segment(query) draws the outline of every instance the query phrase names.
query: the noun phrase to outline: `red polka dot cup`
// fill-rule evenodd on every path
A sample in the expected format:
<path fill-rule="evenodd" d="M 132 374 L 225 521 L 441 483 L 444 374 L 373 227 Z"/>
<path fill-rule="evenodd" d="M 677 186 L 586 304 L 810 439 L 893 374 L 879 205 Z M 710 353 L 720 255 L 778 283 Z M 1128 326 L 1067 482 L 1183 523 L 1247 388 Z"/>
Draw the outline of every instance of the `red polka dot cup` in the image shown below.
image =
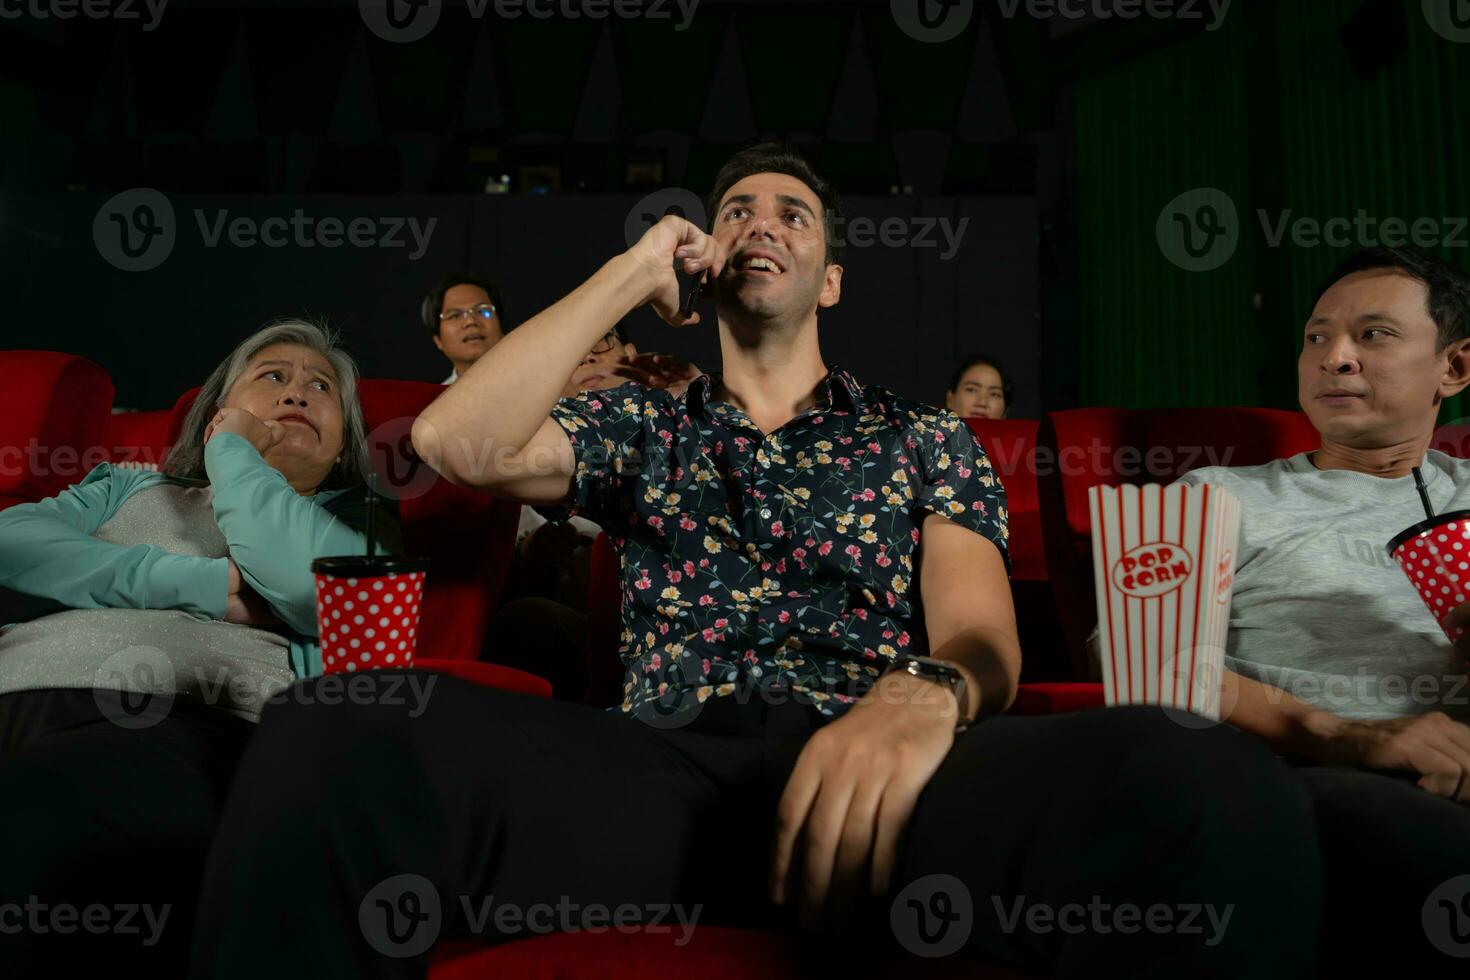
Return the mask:
<path fill-rule="evenodd" d="M 317 595 L 317 616 L 324 674 L 377 669 L 412 667 L 428 560 L 393 556 L 369 559 L 363 556 L 317 558 L 312 563 Z"/>
<path fill-rule="evenodd" d="M 1452 642 L 1458 642 L 1465 630 L 1446 626 L 1444 620 L 1451 610 L 1470 599 L 1470 509 L 1444 514 L 1411 526 L 1393 538 L 1387 547 L 1417 590 L 1435 620 Z"/>

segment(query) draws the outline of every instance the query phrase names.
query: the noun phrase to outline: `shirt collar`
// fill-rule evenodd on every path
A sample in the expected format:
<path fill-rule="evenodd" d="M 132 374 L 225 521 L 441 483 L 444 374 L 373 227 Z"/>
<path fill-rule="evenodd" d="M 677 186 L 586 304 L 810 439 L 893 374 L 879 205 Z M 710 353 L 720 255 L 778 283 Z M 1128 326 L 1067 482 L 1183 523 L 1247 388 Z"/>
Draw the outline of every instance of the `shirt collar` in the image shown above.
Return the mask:
<path fill-rule="evenodd" d="M 833 364 L 821 383 L 818 410 L 825 406 L 831 409 L 844 410 L 861 415 L 863 391 L 861 384 L 846 370 Z M 687 390 L 687 402 L 692 414 L 703 414 L 705 406 L 719 375 L 707 373 L 695 378 Z"/>

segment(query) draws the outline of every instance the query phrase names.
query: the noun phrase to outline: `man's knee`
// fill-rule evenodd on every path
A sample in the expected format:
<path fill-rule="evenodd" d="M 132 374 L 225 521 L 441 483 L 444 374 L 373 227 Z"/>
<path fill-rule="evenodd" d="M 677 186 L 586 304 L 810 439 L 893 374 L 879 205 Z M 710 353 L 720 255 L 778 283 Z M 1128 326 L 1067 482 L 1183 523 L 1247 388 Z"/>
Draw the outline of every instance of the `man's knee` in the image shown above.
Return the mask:
<path fill-rule="evenodd" d="M 268 702 L 236 776 L 237 792 L 250 794 L 263 803 L 273 801 L 294 809 L 321 808 L 353 800 L 364 791 L 379 795 L 411 781 L 419 768 L 420 753 L 416 743 L 422 737 L 413 724 L 422 713 L 391 698 L 386 676 L 340 674 L 301 680 L 280 692 Z"/>
<path fill-rule="evenodd" d="M 1310 801 L 1303 787 L 1290 771 L 1260 739 L 1222 722 L 1212 722 L 1194 714 L 1145 706 L 1110 709 L 1128 729 L 1115 770 L 1117 779 L 1125 779 L 1158 797 L 1197 800 L 1232 811 L 1260 807 L 1308 819 L 1310 815 Z"/>

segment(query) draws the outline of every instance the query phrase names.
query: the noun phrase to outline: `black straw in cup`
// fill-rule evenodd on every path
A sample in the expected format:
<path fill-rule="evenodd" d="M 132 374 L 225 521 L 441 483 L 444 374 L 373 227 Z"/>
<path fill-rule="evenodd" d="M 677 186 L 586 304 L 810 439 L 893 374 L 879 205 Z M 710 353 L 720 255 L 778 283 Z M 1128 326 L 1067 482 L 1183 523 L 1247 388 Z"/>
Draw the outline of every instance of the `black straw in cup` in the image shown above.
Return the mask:
<path fill-rule="evenodd" d="M 376 474 L 371 471 L 368 475 L 368 488 L 366 504 L 365 529 L 366 535 L 366 556 L 368 560 L 374 559 L 375 551 L 374 516 L 375 508 L 375 492 Z"/>
<path fill-rule="evenodd" d="M 1412 470 L 1413 477 L 1427 518 L 1433 520 L 1436 516 L 1430 500 L 1420 467 L 1415 466 Z"/>

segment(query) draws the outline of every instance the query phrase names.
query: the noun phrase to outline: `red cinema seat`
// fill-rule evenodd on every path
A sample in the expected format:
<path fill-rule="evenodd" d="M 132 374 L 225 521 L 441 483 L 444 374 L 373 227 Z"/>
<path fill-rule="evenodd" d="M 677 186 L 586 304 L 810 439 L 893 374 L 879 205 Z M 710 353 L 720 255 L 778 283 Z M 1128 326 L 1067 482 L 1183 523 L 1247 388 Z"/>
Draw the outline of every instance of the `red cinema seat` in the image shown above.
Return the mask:
<path fill-rule="evenodd" d="M 1011 587 L 1023 655 L 1022 682 L 1056 681 L 1071 678 L 1071 667 L 1057 617 L 1054 597 L 1048 580 L 1038 498 L 1035 448 L 1039 423 L 1034 420 L 996 420 L 974 417 L 964 419 L 984 449 L 1006 492 L 1011 566 Z"/>
<path fill-rule="evenodd" d="M 1044 545 L 1042 540 L 1035 463 L 1035 447 L 1039 422 L 1034 420 L 994 420 L 972 416 L 964 420 L 983 447 L 1006 492 L 1012 579 L 1026 581 L 1045 581 L 1047 577 Z"/>
<path fill-rule="evenodd" d="M 429 558 L 417 664 L 426 666 L 425 660 L 479 661 L 490 613 L 497 603 L 510 565 L 520 510 L 519 505 L 493 499 L 483 492 L 457 487 L 435 473 L 413 451 L 410 436 L 413 421 L 444 389 L 441 385 L 411 381 L 363 379 L 358 385 L 367 431 L 367 450 L 380 492 L 398 500 L 406 554 Z"/>
<path fill-rule="evenodd" d="M 721 926 L 699 922 L 687 936 L 677 923 L 667 933 L 606 931 L 550 934 L 494 945 L 466 942 L 444 943 L 431 954 L 430 980 L 649 980 L 752 980 L 802 980 L 815 977 L 883 978 L 903 976 L 921 980 L 1027 980 L 1024 974 L 957 956 L 923 960 L 887 950 L 873 951 L 870 944 L 859 942 L 814 944 L 810 938 L 788 933 Z"/>
<path fill-rule="evenodd" d="M 109 461 L 118 466 L 143 468 L 156 470 L 161 468 L 171 445 L 169 439 L 174 413 L 173 408 L 150 411 L 114 413 L 108 416 L 103 427 L 102 445 Z"/>
<path fill-rule="evenodd" d="M 1038 433 L 1038 490 L 1048 569 L 1075 678 L 1088 677 L 1086 639 L 1096 622 L 1087 489 L 1093 486 L 1172 482 L 1185 472 L 1211 465 L 1239 466 L 1256 465 L 1317 448 L 1321 439 L 1303 412 L 1254 408 L 1204 408 L 1149 410 L 1091 408 L 1048 414 Z"/>
<path fill-rule="evenodd" d="M 1470 422 L 1463 420 L 1457 420 L 1438 427 L 1434 433 L 1429 448 L 1439 451 L 1458 459 L 1470 459 Z"/>
<path fill-rule="evenodd" d="M 185 420 L 202 388 L 196 387 L 186 392 L 178 398 L 170 412 L 169 422 L 165 436 L 165 446 L 172 447 L 181 436 Z"/>
<path fill-rule="evenodd" d="M 103 428 L 112 404 L 114 388 L 106 370 L 91 360 L 73 354 L 31 350 L 0 350 L 0 375 L 5 379 L 0 388 L 0 508 L 51 497 L 77 482 L 106 457 L 100 448 Z"/>

